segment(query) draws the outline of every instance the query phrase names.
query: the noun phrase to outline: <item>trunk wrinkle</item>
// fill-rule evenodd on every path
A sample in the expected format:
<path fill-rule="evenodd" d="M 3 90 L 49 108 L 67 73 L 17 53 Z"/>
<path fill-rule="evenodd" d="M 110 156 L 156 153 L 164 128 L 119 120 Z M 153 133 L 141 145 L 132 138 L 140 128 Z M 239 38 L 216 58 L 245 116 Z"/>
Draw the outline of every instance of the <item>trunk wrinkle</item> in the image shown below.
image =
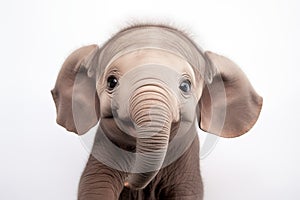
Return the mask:
<path fill-rule="evenodd" d="M 172 121 L 171 105 L 167 104 L 170 102 L 170 97 L 162 90 L 139 93 L 139 89 L 135 91 L 135 92 L 130 100 L 131 119 L 135 125 L 137 136 L 136 156 L 136 160 L 132 170 L 134 173 L 130 174 L 125 185 L 133 189 L 141 189 L 147 186 L 148 184 L 158 172 L 162 165 L 167 151 Z"/>

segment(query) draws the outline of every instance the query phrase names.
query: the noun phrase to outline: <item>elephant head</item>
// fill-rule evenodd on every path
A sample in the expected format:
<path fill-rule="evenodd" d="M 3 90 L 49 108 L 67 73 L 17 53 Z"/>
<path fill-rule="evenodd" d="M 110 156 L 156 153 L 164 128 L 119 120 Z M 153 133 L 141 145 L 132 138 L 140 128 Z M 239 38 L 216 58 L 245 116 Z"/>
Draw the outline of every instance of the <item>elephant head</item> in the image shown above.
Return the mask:
<path fill-rule="evenodd" d="M 182 32 L 170 27 L 151 25 L 129 27 L 119 32 L 100 48 L 96 45 L 82 47 L 71 54 L 66 60 L 58 76 L 55 87 L 52 91 L 57 110 L 57 123 L 69 130 L 78 134 L 84 134 L 100 120 L 100 124 L 110 138 L 120 144 L 129 143 L 135 147 L 135 160 L 129 176 L 124 184 L 128 187 L 136 189 L 145 187 L 153 178 L 164 163 L 171 139 L 177 134 L 185 135 L 197 119 L 201 130 L 223 137 L 237 137 L 248 131 L 255 123 L 259 115 L 262 104 L 262 99 L 255 91 L 245 75 L 236 64 L 227 58 L 211 52 L 202 52 L 190 38 Z M 182 128 L 180 133 L 173 133 L 172 128 L 179 123 Z"/>

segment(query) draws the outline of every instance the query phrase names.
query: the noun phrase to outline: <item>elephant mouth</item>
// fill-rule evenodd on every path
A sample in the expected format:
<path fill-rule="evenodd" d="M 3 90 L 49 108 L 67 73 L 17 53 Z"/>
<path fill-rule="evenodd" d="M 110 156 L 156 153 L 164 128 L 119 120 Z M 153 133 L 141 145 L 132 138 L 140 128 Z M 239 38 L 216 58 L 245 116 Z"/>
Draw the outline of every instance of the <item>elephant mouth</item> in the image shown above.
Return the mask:
<path fill-rule="evenodd" d="M 115 119 L 117 118 L 111 115 L 107 115 L 109 116 L 102 117 L 100 121 L 100 125 L 105 134 L 110 140 L 111 142 L 120 148 L 132 152 L 136 152 L 136 141 L 137 137 L 135 136 L 136 132 L 136 127 L 132 122 L 131 120 L 127 119 Z M 176 122 L 171 124 L 171 132 L 172 134 L 170 135 L 169 142 L 173 139 L 176 134 L 179 127 L 180 122 Z M 120 124 L 115 122 L 118 120 L 122 123 L 127 127 L 127 132 L 125 132 L 117 125 Z M 128 135 L 128 131 L 132 131 L 129 133 Z"/>
<path fill-rule="evenodd" d="M 110 115 L 106 117 L 103 118 L 106 120 L 110 120 L 114 121 L 117 126 L 124 132 L 128 134 L 130 136 L 135 135 L 134 133 L 136 129 L 136 126 L 135 125 L 130 118 L 124 118 L 126 119 L 121 118 L 116 115 L 112 116 L 114 115 Z"/>
<path fill-rule="evenodd" d="M 108 117 L 102 117 L 100 121 L 100 126 L 104 133 L 112 143 L 121 148 L 124 150 L 132 152 L 136 152 L 136 138 L 125 132 L 120 128 L 116 122 L 116 121 L 115 117 L 111 116 L 106 116 Z M 132 126 L 132 129 L 134 129 L 133 124 L 130 122 L 126 121 L 126 123 L 128 126 Z"/>

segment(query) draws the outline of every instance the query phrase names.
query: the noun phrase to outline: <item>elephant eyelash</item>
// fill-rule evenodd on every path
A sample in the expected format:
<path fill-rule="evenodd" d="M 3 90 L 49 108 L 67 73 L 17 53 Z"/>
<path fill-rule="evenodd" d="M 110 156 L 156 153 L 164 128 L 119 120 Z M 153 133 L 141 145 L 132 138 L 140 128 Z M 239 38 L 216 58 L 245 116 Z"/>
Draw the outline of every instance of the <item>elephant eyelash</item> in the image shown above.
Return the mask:
<path fill-rule="evenodd" d="M 191 75 L 189 75 L 185 73 L 183 74 L 182 75 L 180 79 L 179 78 L 179 83 L 183 81 L 183 80 L 187 80 L 191 83 L 191 87 L 193 84 L 192 80 L 190 76 Z"/>
<path fill-rule="evenodd" d="M 109 71 L 108 72 L 106 76 L 106 80 L 109 76 L 113 75 L 117 77 L 116 78 L 120 79 L 118 78 L 122 76 L 121 75 L 120 73 L 116 68 L 116 66 L 115 66 Z"/>

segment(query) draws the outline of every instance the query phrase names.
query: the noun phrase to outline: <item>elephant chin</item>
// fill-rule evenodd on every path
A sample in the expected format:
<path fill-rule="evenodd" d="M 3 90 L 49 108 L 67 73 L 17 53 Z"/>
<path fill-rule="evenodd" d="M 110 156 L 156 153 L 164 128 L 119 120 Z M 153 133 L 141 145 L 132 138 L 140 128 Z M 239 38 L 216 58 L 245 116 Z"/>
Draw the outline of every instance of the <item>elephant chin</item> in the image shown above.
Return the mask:
<path fill-rule="evenodd" d="M 162 92 L 156 92 L 155 95 L 152 89 L 151 93 L 143 92 L 141 95 L 137 90 L 136 95 L 133 95 L 130 101 L 131 119 L 135 125 L 136 133 L 136 154 L 135 163 L 125 183 L 125 186 L 134 189 L 141 189 L 147 186 L 161 168 L 165 158 L 168 146 L 171 126 L 173 117 L 172 114 L 172 108 L 170 108 L 170 96 L 166 95 Z"/>

